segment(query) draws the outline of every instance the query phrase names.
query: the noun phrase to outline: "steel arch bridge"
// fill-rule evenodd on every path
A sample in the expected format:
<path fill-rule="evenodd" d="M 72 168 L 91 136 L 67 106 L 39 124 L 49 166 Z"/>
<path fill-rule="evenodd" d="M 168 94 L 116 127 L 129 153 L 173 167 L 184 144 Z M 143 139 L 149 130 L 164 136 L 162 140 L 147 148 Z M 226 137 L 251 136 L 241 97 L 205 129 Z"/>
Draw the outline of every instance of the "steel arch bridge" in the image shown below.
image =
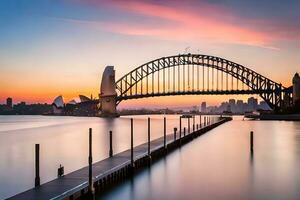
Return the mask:
<path fill-rule="evenodd" d="M 116 106 L 122 101 L 132 99 L 136 99 L 150 97 L 166 96 L 181 95 L 212 95 L 216 94 L 220 95 L 235 94 L 257 94 L 274 110 L 279 110 L 283 105 L 283 100 L 284 96 L 291 98 L 286 88 L 272 80 L 248 68 L 234 62 L 215 56 L 195 54 L 184 54 L 180 55 L 170 56 L 153 60 L 138 67 L 128 73 L 115 82 L 115 92 L 116 90 L 115 102 Z"/>

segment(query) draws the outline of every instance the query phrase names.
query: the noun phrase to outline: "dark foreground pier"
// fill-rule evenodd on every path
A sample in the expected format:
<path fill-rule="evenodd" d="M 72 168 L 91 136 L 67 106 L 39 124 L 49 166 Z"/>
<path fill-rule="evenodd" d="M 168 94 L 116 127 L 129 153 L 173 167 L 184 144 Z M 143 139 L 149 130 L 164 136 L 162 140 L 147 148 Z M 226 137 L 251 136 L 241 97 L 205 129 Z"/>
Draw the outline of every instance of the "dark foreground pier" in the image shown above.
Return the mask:
<path fill-rule="evenodd" d="M 112 156 L 101 161 L 97 162 L 92 165 L 93 183 L 96 193 L 103 191 L 112 185 L 132 176 L 135 170 L 137 170 L 147 166 L 153 161 L 158 159 L 166 155 L 173 150 L 216 127 L 228 121 L 232 120 L 232 118 L 226 117 L 218 118 L 212 122 L 210 118 L 206 118 L 203 124 L 193 124 L 193 130 L 189 133 L 185 133 L 185 128 L 178 131 L 174 128 L 174 133 L 163 136 L 150 142 L 151 148 L 149 152 L 149 143 L 145 143 L 135 147 L 133 150 L 134 154 L 132 162 L 132 159 L 131 149 L 125 151 Z M 86 199 L 87 197 L 89 186 L 89 168 L 88 166 L 51 181 L 19 194 L 8 199 L 36 200 L 53 199 Z"/>

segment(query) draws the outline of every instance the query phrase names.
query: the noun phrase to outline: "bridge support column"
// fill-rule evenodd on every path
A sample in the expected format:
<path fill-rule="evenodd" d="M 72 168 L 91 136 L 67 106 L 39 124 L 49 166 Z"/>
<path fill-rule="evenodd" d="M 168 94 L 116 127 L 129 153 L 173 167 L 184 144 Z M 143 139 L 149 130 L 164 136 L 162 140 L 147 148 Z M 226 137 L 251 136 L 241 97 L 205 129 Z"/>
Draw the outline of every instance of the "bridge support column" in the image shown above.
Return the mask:
<path fill-rule="evenodd" d="M 100 101 L 101 105 L 101 117 L 117 117 L 120 115 L 117 113 L 116 104 L 116 96 L 102 96 Z"/>
<path fill-rule="evenodd" d="M 102 80 L 100 88 L 100 93 L 99 97 L 101 106 L 101 112 L 100 116 L 103 117 L 117 117 L 120 115 L 117 113 L 116 104 L 116 99 L 117 95 L 116 90 L 115 75 L 115 71 L 113 66 L 107 66 L 104 71 L 102 76 Z"/>

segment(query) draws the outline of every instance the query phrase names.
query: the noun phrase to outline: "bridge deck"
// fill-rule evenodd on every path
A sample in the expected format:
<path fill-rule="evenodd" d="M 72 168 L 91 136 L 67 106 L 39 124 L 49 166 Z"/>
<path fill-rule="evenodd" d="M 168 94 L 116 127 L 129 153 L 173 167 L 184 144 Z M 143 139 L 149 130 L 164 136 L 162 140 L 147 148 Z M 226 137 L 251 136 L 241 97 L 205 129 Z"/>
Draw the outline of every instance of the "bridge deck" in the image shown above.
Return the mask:
<path fill-rule="evenodd" d="M 239 95 L 248 94 L 260 94 L 264 93 L 266 94 L 270 94 L 275 91 L 273 90 L 256 90 L 251 89 L 247 90 L 188 90 L 184 91 L 166 92 L 148 93 L 138 94 L 126 95 L 126 94 L 119 96 L 116 97 L 117 101 L 127 100 L 131 99 L 135 99 L 151 97 L 166 96 L 188 95 L 230 95 L 241 94 Z"/>
<path fill-rule="evenodd" d="M 61 199 L 66 198 L 88 186 L 88 166 L 51 181 L 40 186 L 29 190 L 19 194 L 8 199 L 25 199 L 37 200 L 50 199 Z M 110 158 L 107 158 L 93 164 L 93 172 L 94 182 L 113 172 L 120 169 L 126 165 L 130 164 L 130 149 L 125 151 L 117 154 Z M 136 160 L 142 157 L 147 155 L 148 148 L 147 143 L 145 143 L 134 147 L 134 159 Z M 163 137 L 151 141 L 151 152 L 163 147 Z M 174 142 L 174 134 L 168 134 L 166 138 L 167 138 L 167 144 L 170 144 Z M 198 130 L 200 130 L 210 127 L 208 126 Z M 191 134 L 187 134 L 186 137 L 189 135 Z M 209 126 L 213 126 L 213 124 Z"/>

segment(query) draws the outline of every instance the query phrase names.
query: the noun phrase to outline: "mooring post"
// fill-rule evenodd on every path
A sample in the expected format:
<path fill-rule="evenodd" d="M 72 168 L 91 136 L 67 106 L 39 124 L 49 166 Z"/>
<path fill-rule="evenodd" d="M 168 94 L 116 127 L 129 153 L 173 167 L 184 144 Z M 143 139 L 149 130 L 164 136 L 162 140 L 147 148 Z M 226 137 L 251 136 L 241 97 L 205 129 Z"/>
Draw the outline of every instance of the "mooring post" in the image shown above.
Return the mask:
<path fill-rule="evenodd" d="M 150 158 L 151 157 L 150 146 L 150 139 L 151 141 L 150 136 L 150 117 L 148 117 L 148 157 Z"/>
<path fill-rule="evenodd" d="M 195 130 L 195 116 L 193 116 L 193 133 Z"/>
<path fill-rule="evenodd" d="M 88 198 L 90 199 L 94 199 L 94 189 L 93 185 L 92 170 L 92 128 L 89 128 L 89 155 L 88 159 L 89 167 L 89 177 L 88 184 L 89 182 L 88 191 Z"/>
<path fill-rule="evenodd" d="M 176 141 L 176 135 L 177 129 L 178 128 L 174 127 L 174 141 Z"/>
<path fill-rule="evenodd" d="M 166 149 L 166 117 L 164 117 L 164 149 Z"/>
<path fill-rule="evenodd" d="M 112 131 L 109 131 L 110 143 L 109 157 L 113 157 L 113 153 L 112 140 Z"/>
<path fill-rule="evenodd" d="M 179 135 L 181 139 L 182 126 L 182 117 L 180 115 L 179 123 L 180 121 L 179 126 Z"/>
<path fill-rule="evenodd" d="M 206 116 L 204 116 L 204 126 L 206 126 Z"/>
<path fill-rule="evenodd" d="M 181 132 L 179 132 L 179 136 L 180 142 L 181 144 L 181 140 L 182 136 Z"/>
<path fill-rule="evenodd" d="M 39 158 L 40 146 L 39 144 L 35 144 L 35 187 L 40 186 L 40 182 L 39 167 Z"/>
<path fill-rule="evenodd" d="M 184 133 L 183 131 L 185 137 L 186 133 L 186 127 L 184 127 Z"/>
<path fill-rule="evenodd" d="M 250 148 L 252 154 L 253 152 L 253 131 L 251 131 L 250 134 Z"/>
<path fill-rule="evenodd" d="M 200 124 L 200 129 L 202 127 L 201 122 L 202 124 L 201 119 L 201 115 L 199 116 Z"/>
<path fill-rule="evenodd" d="M 188 117 L 188 133 L 190 133 L 190 117 Z"/>
<path fill-rule="evenodd" d="M 199 125 L 197 123 L 196 128 L 197 131 L 199 129 Z"/>
<path fill-rule="evenodd" d="M 133 149 L 133 118 L 131 118 L 131 167 L 133 170 L 134 166 L 134 158 L 133 155 L 134 157 L 133 152 L 134 154 Z"/>

